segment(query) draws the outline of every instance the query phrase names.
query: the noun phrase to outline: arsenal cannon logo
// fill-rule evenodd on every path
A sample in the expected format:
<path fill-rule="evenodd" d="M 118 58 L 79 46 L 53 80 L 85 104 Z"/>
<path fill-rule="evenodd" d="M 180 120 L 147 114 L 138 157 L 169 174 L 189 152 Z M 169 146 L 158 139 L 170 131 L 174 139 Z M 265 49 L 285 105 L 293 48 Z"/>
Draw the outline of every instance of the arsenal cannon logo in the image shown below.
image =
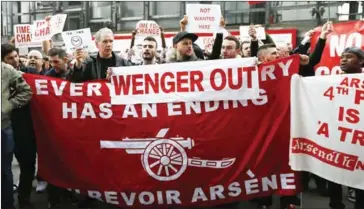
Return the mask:
<path fill-rule="evenodd" d="M 185 171 L 188 166 L 220 169 L 230 167 L 235 162 L 235 158 L 231 158 L 219 160 L 207 160 L 195 158 L 188 158 L 187 156 L 186 149 L 192 149 L 194 145 L 193 139 L 189 138 L 178 137 L 164 138 L 169 129 L 165 129 L 161 129 L 155 138 L 138 138 L 132 139 L 126 138 L 121 141 L 100 141 L 100 145 L 101 149 L 125 149 L 128 154 L 140 154 L 143 168 L 151 177 L 160 181 L 170 181 L 178 179 Z"/>

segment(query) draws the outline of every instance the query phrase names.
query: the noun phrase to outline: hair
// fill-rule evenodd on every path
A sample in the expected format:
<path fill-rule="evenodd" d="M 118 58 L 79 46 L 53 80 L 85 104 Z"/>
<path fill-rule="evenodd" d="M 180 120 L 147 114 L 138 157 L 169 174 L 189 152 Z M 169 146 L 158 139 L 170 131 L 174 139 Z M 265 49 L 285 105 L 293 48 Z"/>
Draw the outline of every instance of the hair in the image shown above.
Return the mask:
<path fill-rule="evenodd" d="M 36 54 L 41 60 L 43 57 L 42 53 L 37 50 L 31 50 L 28 54 L 27 58 L 28 56 L 29 58 L 29 54 Z"/>
<path fill-rule="evenodd" d="M 240 49 L 240 42 L 237 37 L 233 36 L 228 36 L 224 39 L 226 40 L 233 41 L 236 43 L 236 49 Z"/>
<path fill-rule="evenodd" d="M 251 42 L 246 40 L 242 42 L 241 41 L 240 50 L 242 51 L 244 43 L 245 44 L 250 44 Z"/>
<path fill-rule="evenodd" d="M 16 51 L 17 53 L 17 51 L 14 45 L 10 44 L 2 44 L 1 47 L 1 59 L 4 60 L 5 56 L 6 56 L 14 51 Z"/>
<path fill-rule="evenodd" d="M 274 44 L 265 44 L 263 45 L 258 48 L 258 52 L 257 53 L 258 57 L 262 55 L 260 54 L 267 49 L 272 48 L 276 48 L 276 45 Z"/>
<path fill-rule="evenodd" d="M 65 59 L 63 58 L 67 57 L 67 54 L 65 50 L 58 48 L 53 48 L 48 51 L 48 56 L 57 56 L 61 59 Z"/>
<path fill-rule="evenodd" d="M 155 42 L 156 46 L 157 49 L 158 47 L 158 45 L 156 44 L 158 44 L 155 38 L 151 36 L 149 36 L 143 39 L 145 40 L 142 41 L 151 41 Z"/>
<path fill-rule="evenodd" d="M 95 39 L 98 43 L 99 42 L 101 41 L 101 37 L 104 35 L 109 35 L 113 36 L 114 35 L 111 29 L 107 28 L 103 28 L 99 30 L 95 35 Z"/>

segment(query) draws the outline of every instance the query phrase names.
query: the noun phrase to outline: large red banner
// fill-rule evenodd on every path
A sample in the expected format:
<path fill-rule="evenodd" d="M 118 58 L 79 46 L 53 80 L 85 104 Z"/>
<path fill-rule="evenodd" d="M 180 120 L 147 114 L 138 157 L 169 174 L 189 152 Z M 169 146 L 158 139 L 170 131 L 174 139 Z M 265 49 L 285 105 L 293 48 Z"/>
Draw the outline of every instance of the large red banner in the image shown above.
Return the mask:
<path fill-rule="evenodd" d="M 38 146 L 39 162 L 39 174 L 49 182 L 61 187 L 70 188 L 82 193 L 86 193 L 91 197 L 122 207 L 147 208 L 165 208 L 173 206 L 209 206 L 274 194 L 285 195 L 296 194 L 299 181 L 296 174 L 288 167 L 290 127 L 290 76 L 298 71 L 299 58 L 295 55 L 259 66 L 260 82 L 260 98 L 255 100 L 196 102 L 160 104 L 126 105 L 111 105 L 109 92 L 112 85 L 103 81 L 80 83 L 76 84 L 54 78 L 25 74 L 25 78 L 35 92 L 31 104 Z"/>
<path fill-rule="evenodd" d="M 327 36 L 326 44 L 322 55 L 320 63 L 316 67 L 316 75 L 321 75 L 340 74 L 341 71 L 340 66 L 340 57 L 345 48 L 349 47 L 354 46 L 358 47 L 364 50 L 364 20 L 359 20 L 357 21 L 343 22 L 334 24 L 334 31 Z M 321 27 L 316 28 L 311 40 L 311 52 L 314 48 L 319 38 L 321 31 Z"/>

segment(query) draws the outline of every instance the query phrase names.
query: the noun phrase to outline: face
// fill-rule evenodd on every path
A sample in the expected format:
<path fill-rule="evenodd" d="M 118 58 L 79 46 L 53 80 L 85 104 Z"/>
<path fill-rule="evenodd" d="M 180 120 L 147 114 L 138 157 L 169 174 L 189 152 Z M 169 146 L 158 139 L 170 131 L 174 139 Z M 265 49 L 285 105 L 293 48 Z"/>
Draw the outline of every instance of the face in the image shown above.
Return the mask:
<path fill-rule="evenodd" d="M 290 56 L 289 54 L 289 50 L 287 46 L 283 46 L 281 47 L 277 47 L 278 53 L 279 53 L 279 57 L 282 58 Z"/>
<path fill-rule="evenodd" d="M 192 44 L 193 44 L 191 39 L 185 38 L 183 39 L 179 42 L 177 44 L 177 51 L 183 56 L 192 56 L 193 54 L 194 53 Z"/>
<path fill-rule="evenodd" d="M 361 68 L 363 64 L 363 60 L 360 60 L 356 55 L 352 53 L 345 52 L 343 53 L 342 54 L 340 60 L 340 66 L 343 71 L 349 73 L 358 73 L 362 72 L 362 70 Z"/>
<path fill-rule="evenodd" d="M 28 66 L 31 67 L 39 69 L 42 68 L 43 63 L 43 59 L 36 53 L 31 53 L 29 54 L 28 55 Z"/>
<path fill-rule="evenodd" d="M 16 70 L 19 66 L 19 60 L 20 62 L 18 54 L 16 51 L 14 51 L 10 53 L 4 57 L 4 62 L 7 64 L 12 65 Z"/>
<path fill-rule="evenodd" d="M 266 51 L 262 59 L 264 63 L 265 62 L 270 62 L 275 60 L 279 58 L 279 55 L 277 49 L 274 47 L 266 49 Z"/>
<path fill-rule="evenodd" d="M 101 40 L 100 42 L 96 41 L 96 45 L 98 49 L 101 56 L 102 57 L 111 57 L 112 55 L 113 42 L 114 38 L 113 35 L 109 34 L 104 34 L 106 35 L 101 36 Z"/>
<path fill-rule="evenodd" d="M 222 44 L 222 54 L 224 59 L 236 58 L 239 52 L 239 48 L 238 50 L 235 41 L 225 39 Z"/>
<path fill-rule="evenodd" d="M 142 45 L 142 58 L 145 60 L 150 60 L 154 59 L 154 58 L 156 55 L 156 43 L 153 41 L 149 41 L 145 40 Z"/>
<path fill-rule="evenodd" d="M 49 61 L 43 61 L 44 63 L 44 68 L 46 69 L 50 69 L 51 68 L 50 63 Z"/>
<path fill-rule="evenodd" d="M 250 43 L 244 43 L 242 46 L 242 56 L 245 57 L 249 57 L 251 56 Z"/>
<path fill-rule="evenodd" d="M 58 54 L 57 56 L 50 56 L 49 59 L 50 64 L 51 64 L 57 73 L 66 71 L 66 69 L 67 57 L 63 58 L 64 59 L 59 58 Z"/>

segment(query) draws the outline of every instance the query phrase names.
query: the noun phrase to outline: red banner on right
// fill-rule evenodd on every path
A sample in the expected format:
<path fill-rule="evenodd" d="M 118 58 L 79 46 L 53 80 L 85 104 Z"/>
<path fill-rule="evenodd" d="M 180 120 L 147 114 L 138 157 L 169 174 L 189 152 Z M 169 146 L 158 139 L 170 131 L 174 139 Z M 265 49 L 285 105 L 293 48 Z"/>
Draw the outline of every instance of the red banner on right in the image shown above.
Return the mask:
<path fill-rule="evenodd" d="M 345 48 L 352 46 L 358 47 L 364 50 L 364 20 L 357 20 L 359 21 L 354 21 L 338 23 L 334 24 L 334 31 L 327 36 L 326 44 L 321 58 L 321 62 L 315 66 L 316 75 L 321 75 L 340 74 L 340 57 Z M 312 52 L 319 38 L 321 30 L 321 27 L 316 28 L 311 40 L 311 52 Z"/>

